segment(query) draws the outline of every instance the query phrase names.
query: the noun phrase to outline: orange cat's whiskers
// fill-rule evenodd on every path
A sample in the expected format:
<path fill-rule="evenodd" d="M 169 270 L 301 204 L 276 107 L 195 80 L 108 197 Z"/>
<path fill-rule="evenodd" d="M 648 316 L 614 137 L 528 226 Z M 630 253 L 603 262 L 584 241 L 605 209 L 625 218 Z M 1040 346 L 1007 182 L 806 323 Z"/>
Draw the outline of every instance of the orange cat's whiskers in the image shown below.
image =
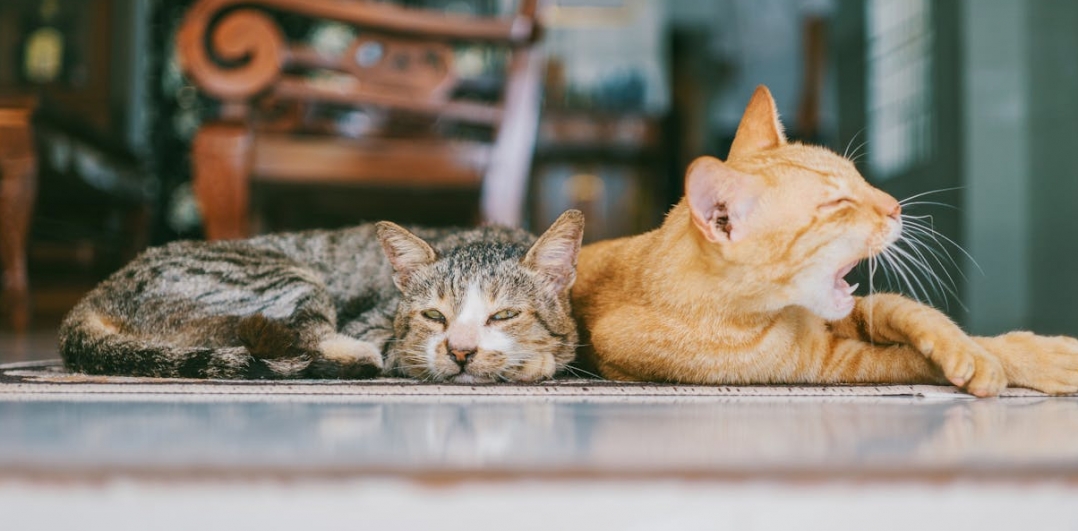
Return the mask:
<path fill-rule="evenodd" d="M 892 246 L 879 255 L 883 260 L 884 264 L 889 265 L 892 269 L 905 284 L 911 295 L 916 299 L 925 302 L 929 301 L 930 297 L 924 285 L 910 267 L 904 263 L 894 251 L 895 247 Z"/>
<path fill-rule="evenodd" d="M 929 214 L 916 216 L 912 215 L 904 214 L 900 214 L 901 218 L 905 223 L 909 220 L 921 221 L 925 221 L 930 224 L 934 223 L 934 219 L 932 215 Z"/>
<path fill-rule="evenodd" d="M 876 255 L 872 255 L 867 258 L 869 281 L 869 295 L 877 292 L 875 285 L 875 277 L 878 272 L 882 272 L 884 277 L 883 282 L 879 284 L 885 288 L 894 286 L 895 282 L 890 273 L 886 268 L 881 267 L 881 263 L 878 259 Z"/>
<path fill-rule="evenodd" d="M 916 245 L 917 240 L 911 237 L 908 237 L 896 242 L 895 253 L 907 259 L 910 264 L 916 266 L 927 274 L 931 286 L 933 281 L 943 281 L 930 265 L 927 258 Z M 899 244 L 906 244 L 907 248 L 898 247 Z"/>
<path fill-rule="evenodd" d="M 925 282 L 935 296 L 943 300 L 945 304 L 947 302 L 941 289 L 948 292 L 957 297 L 954 291 L 947 287 L 937 273 L 927 264 L 921 261 L 907 250 L 901 248 L 896 246 L 894 249 L 896 256 L 906 264 L 911 275 L 916 279 L 920 279 L 922 273 Z M 922 286 L 926 296 L 925 302 L 931 302 L 930 294 Z"/>
<path fill-rule="evenodd" d="M 917 254 L 922 263 L 926 266 L 930 266 L 928 258 L 930 255 L 939 267 L 939 271 L 941 271 L 946 278 L 946 284 L 934 268 L 930 268 L 932 277 L 936 280 L 939 286 L 956 298 L 961 303 L 956 292 L 956 282 L 939 256 L 939 254 L 926 244 L 915 237 L 911 236 L 903 241 L 909 245 L 911 251 Z M 926 255 L 921 249 L 928 251 Z"/>
<path fill-rule="evenodd" d="M 920 300 L 927 302 L 931 301 L 931 294 L 925 284 L 927 282 L 937 296 L 943 298 L 939 287 L 942 286 L 944 290 L 953 294 L 954 290 L 948 290 L 939 277 L 928 265 L 920 261 L 908 251 L 896 245 L 892 245 L 882 255 L 886 261 L 895 271 L 905 283 L 911 295 Z M 921 279 L 922 273 L 925 278 L 923 283 Z"/>
<path fill-rule="evenodd" d="M 849 163 L 855 164 L 863 157 L 868 154 L 868 150 L 860 151 L 868 144 L 868 138 L 862 142 L 847 155 L 845 154 L 842 156 L 851 162 Z"/>
<path fill-rule="evenodd" d="M 916 203 L 910 203 L 915 199 L 928 195 L 939 193 L 964 189 L 964 186 L 954 187 L 932 190 L 913 195 L 898 202 L 904 207 L 914 204 Z M 952 205 L 943 205 L 947 207 Z"/>
<path fill-rule="evenodd" d="M 856 154 L 852 156 L 848 159 L 852 164 L 855 164 L 860 161 L 860 159 L 867 155 L 867 150 L 859 154 Z M 859 146 L 858 150 L 861 147 Z"/>
<path fill-rule="evenodd" d="M 940 248 L 946 251 L 946 246 L 938 239 L 942 238 L 946 242 L 964 254 L 982 274 L 984 274 L 983 270 L 977 262 L 963 247 L 947 236 L 937 231 L 933 227 L 923 224 L 911 223 L 912 227 L 910 228 L 919 229 L 924 232 L 925 232 L 940 244 Z"/>
<path fill-rule="evenodd" d="M 933 234 L 912 223 L 906 227 L 910 229 L 910 231 L 905 239 L 909 241 L 911 245 L 916 245 L 925 250 L 932 256 L 944 272 L 950 278 L 952 285 L 956 284 L 950 276 L 947 265 L 942 262 L 945 257 L 952 267 L 956 268 L 959 274 L 965 279 L 966 277 L 951 254 L 940 244 L 939 240 L 935 238 Z M 920 238 L 928 238 L 933 240 L 941 248 L 937 249 Z"/>
<path fill-rule="evenodd" d="M 927 216 L 913 216 L 904 213 L 901 218 L 903 222 L 901 237 L 881 254 L 881 261 L 894 270 L 900 281 L 900 288 L 904 286 L 909 294 L 913 297 L 927 302 L 932 300 L 932 295 L 943 300 L 944 305 L 949 305 L 949 299 L 953 298 L 962 308 L 966 309 L 957 291 L 957 284 L 945 260 L 957 268 L 957 263 L 943 243 L 945 241 L 956 246 L 953 241 L 940 234 L 922 220 Z"/>
<path fill-rule="evenodd" d="M 933 217 L 928 214 L 916 216 L 902 213 L 901 218 L 903 222 L 903 240 L 907 241 L 914 251 L 918 251 L 918 246 L 929 253 L 949 280 L 949 285 L 944 283 L 940 279 L 940 285 L 949 292 L 960 305 L 965 308 L 956 292 L 956 282 L 948 271 L 953 267 L 963 279 L 967 278 L 964 271 L 947 247 L 954 247 L 961 252 L 984 274 L 979 265 L 967 251 L 950 238 L 935 229 Z M 953 187 L 925 192 L 907 198 L 899 202 L 905 208 L 920 206 L 935 206 L 956 209 L 953 205 L 931 201 L 913 201 L 919 198 L 930 194 L 957 190 L 964 187 Z M 928 260 L 922 252 L 921 259 L 928 265 Z M 950 267 L 943 260 L 949 261 Z"/>
<path fill-rule="evenodd" d="M 869 257 L 868 262 L 868 280 L 869 284 L 868 295 L 871 296 L 874 292 L 874 279 L 877 268 L 877 259 L 874 255 Z M 874 345 L 875 344 L 874 339 L 874 324 L 873 311 L 874 305 L 868 305 L 868 322 L 869 342 Z"/>
<path fill-rule="evenodd" d="M 952 287 L 955 284 L 942 260 L 939 251 L 930 246 L 920 238 L 927 236 L 931 238 L 931 234 L 923 231 L 919 232 L 919 228 L 910 223 L 904 229 L 903 234 L 899 242 L 907 244 L 910 250 L 917 254 L 924 264 L 929 265 L 928 256 L 931 256 L 951 282 Z M 954 266 L 954 260 L 947 254 L 946 256 Z"/>
<path fill-rule="evenodd" d="M 906 236 L 918 242 L 938 256 L 942 250 L 944 256 L 961 274 L 961 269 L 951 254 L 942 243 L 934 232 L 930 230 L 927 226 L 920 225 L 912 221 L 907 221 L 906 229 L 910 229 Z M 935 247 L 929 245 L 919 238 L 926 238 L 935 243 Z"/>
<path fill-rule="evenodd" d="M 844 154 L 844 157 L 849 159 L 851 163 L 855 163 L 862 157 L 867 154 L 867 149 L 865 152 L 858 154 L 859 150 L 866 146 L 868 141 L 866 140 L 853 149 L 853 151 L 847 158 Z"/>
<path fill-rule="evenodd" d="M 850 148 L 853 144 L 858 138 L 865 130 L 864 127 L 859 130 L 852 136 L 847 145 L 843 153 L 843 158 L 847 158 L 850 152 Z M 867 140 L 863 142 L 854 150 L 855 152 L 866 144 Z"/>
<path fill-rule="evenodd" d="M 959 210 L 958 208 L 952 205 L 945 203 L 930 201 L 918 201 L 907 203 L 901 205 L 905 208 L 917 206 L 936 206 L 940 207 L 949 208 L 953 210 Z"/>

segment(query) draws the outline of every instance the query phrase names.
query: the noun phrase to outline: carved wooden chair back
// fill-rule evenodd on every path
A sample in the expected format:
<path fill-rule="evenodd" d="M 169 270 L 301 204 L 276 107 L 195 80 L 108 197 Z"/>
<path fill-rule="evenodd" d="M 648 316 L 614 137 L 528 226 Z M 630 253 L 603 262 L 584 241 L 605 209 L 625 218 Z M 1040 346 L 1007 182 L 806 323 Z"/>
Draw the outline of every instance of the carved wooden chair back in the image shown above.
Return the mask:
<path fill-rule="evenodd" d="M 516 225 L 521 222 L 539 109 L 539 60 L 532 46 L 538 37 L 535 0 L 521 0 L 515 16 L 504 18 L 466 16 L 366 1 L 312 0 L 199 0 L 188 10 L 176 38 L 180 65 L 200 90 L 221 101 L 219 119 L 202 125 L 192 145 L 193 187 L 203 212 L 207 238 L 218 239 L 247 236 L 251 179 L 308 183 L 343 183 L 381 186 L 468 187 L 480 189 L 481 216 L 487 221 Z M 460 97 L 464 83 L 454 69 L 454 47 L 465 43 L 504 50 L 505 74 L 495 101 Z M 303 43 L 291 42 L 270 12 L 334 21 L 354 30 L 347 45 L 328 53 Z M 327 106 L 362 110 L 360 139 L 342 133 L 336 122 L 319 118 L 318 109 Z M 429 132 L 449 125 L 489 131 L 470 140 Z"/>

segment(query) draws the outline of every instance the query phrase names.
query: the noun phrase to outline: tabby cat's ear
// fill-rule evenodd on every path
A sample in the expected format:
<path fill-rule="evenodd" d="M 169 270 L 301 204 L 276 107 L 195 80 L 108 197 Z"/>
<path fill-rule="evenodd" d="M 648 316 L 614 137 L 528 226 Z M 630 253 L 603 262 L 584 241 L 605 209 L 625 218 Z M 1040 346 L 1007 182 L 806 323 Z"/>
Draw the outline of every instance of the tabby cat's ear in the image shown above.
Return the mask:
<path fill-rule="evenodd" d="M 758 177 L 736 171 L 718 159 L 704 156 L 697 159 L 691 164 L 687 172 L 685 184 L 686 196 L 691 212 L 691 217 L 694 225 L 707 240 L 716 243 L 739 241 L 746 236 L 747 230 L 745 221 L 755 206 L 761 187 L 760 181 Z"/>
<path fill-rule="evenodd" d="M 403 290 L 416 270 L 432 263 L 436 260 L 436 253 L 426 242 L 400 226 L 390 222 L 383 221 L 376 224 L 376 232 L 385 254 L 394 269 L 393 281 L 398 288 Z"/>
<path fill-rule="evenodd" d="M 786 144 L 786 140 L 773 97 L 766 86 L 760 85 L 756 89 L 742 117 L 729 153 L 728 159 L 743 157 L 762 150 L 774 148 Z"/>
<path fill-rule="evenodd" d="M 540 274 L 551 288 L 560 293 L 571 287 L 576 277 L 576 266 L 584 229 L 584 216 L 579 210 L 568 210 L 561 215 L 530 249 L 523 260 L 525 266 Z"/>

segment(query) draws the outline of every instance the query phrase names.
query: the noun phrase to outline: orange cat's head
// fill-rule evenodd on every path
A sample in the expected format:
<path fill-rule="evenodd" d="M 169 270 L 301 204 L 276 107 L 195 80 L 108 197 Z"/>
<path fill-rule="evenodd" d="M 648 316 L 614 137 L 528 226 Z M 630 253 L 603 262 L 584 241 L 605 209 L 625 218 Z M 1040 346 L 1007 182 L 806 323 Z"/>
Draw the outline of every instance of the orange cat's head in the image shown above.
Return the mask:
<path fill-rule="evenodd" d="M 826 319 L 840 319 L 854 308 L 853 288 L 843 279 L 859 261 L 879 253 L 899 238 L 901 231 L 900 205 L 893 197 L 869 185 L 849 160 L 825 148 L 786 141 L 774 102 L 766 86 L 757 88 L 741 121 L 727 162 L 710 157 L 698 158 L 688 169 L 685 182 L 686 198 L 692 224 L 705 252 L 721 262 L 727 275 L 736 275 L 734 284 L 767 312 L 793 305 L 801 306 Z"/>

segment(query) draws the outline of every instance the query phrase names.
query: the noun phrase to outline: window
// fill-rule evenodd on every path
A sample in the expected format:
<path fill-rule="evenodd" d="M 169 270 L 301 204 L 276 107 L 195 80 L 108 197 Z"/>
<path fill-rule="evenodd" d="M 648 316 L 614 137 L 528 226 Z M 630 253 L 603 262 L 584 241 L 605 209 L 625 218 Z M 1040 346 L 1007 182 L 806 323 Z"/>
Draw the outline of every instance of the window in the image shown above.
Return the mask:
<path fill-rule="evenodd" d="M 931 158 L 934 139 L 934 123 L 932 80 L 933 66 L 932 62 L 933 40 L 930 0 L 869 0 L 866 6 L 867 64 L 867 108 L 868 162 L 873 176 L 882 181 L 912 169 Z"/>

